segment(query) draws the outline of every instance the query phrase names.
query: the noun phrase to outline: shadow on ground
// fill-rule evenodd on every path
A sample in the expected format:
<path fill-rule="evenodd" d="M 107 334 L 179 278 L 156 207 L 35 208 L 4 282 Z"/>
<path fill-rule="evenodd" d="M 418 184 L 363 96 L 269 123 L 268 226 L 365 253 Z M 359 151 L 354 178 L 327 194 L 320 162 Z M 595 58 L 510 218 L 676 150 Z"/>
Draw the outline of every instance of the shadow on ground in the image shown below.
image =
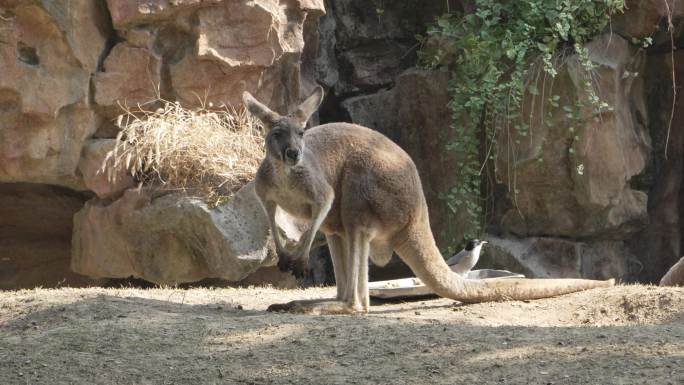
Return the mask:
<path fill-rule="evenodd" d="M 0 384 L 79 383 L 102 384 L 371 384 L 539 383 L 568 384 L 600 383 L 605 384 L 682 384 L 684 379 L 684 314 L 681 309 L 664 321 L 639 325 L 550 327 L 546 326 L 478 325 L 484 321 L 478 316 L 459 315 L 457 310 L 469 307 L 421 300 L 396 309 L 375 308 L 369 316 L 312 316 L 268 313 L 260 310 L 243 310 L 233 302 L 215 300 L 199 304 L 184 303 L 181 292 L 173 292 L 165 299 L 103 294 L 79 298 L 59 304 L 22 298 L 10 308 L 15 314 L 0 323 Z M 249 301 L 249 295 L 237 298 L 240 302 Z"/>

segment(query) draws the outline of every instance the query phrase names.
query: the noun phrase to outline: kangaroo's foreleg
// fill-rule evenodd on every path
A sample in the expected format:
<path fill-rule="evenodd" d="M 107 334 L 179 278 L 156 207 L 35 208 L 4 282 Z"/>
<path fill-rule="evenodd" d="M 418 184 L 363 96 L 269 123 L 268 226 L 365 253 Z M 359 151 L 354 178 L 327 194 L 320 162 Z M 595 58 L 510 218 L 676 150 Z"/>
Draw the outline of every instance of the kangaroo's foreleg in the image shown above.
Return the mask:
<path fill-rule="evenodd" d="M 312 218 L 311 227 L 305 232 L 302 235 L 298 245 L 296 258 L 308 259 L 308 255 L 316 235 L 331 208 L 333 200 L 332 198 L 328 199 L 326 198 L 324 201 L 311 204 Z"/>
<path fill-rule="evenodd" d="M 274 240 L 276 251 L 279 256 L 283 255 L 285 252 L 275 218 L 276 214 L 277 205 L 274 201 L 270 200 L 260 200 L 267 214 L 272 236 Z"/>
<path fill-rule="evenodd" d="M 291 268 L 294 275 L 299 278 L 305 276 L 309 255 L 312 245 L 317 233 L 328 214 L 332 205 L 334 194 L 331 192 L 320 197 L 310 204 L 312 216 L 311 225 L 309 229 L 303 233 L 295 250 L 292 256 L 292 260 L 287 263 Z"/>

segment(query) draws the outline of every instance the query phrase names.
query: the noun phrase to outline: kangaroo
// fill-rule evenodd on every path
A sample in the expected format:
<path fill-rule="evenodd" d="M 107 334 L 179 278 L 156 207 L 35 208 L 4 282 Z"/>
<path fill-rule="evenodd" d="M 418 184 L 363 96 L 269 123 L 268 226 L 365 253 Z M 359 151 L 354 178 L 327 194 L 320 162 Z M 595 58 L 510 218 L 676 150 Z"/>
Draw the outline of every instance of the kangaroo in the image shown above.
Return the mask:
<path fill-rule="evenodd" d="M 337 294 L 334 300 L 298 301 L 271 305 L 268 310 L 320 314 L 368 313 L 369 309 L 368 274 L 368 259 L 383 267 L 394 251 L 427 286 L 440 296 L 468 303 L 490 301 L 539 299 L 593 288 L 612 286 L 615 280 L 602 281 L 578 279 L 498 279 L 468 280 L 451 271 L 437 247 L 430 227 L 427 206 L 417 169 L 409 155 L 387 137 L 372 129 L 349 123 L 324 124 L 305 130 L 308 119 L 317 110 L 325 94 L 320 86 L 290 115 L 280 116 L 245 91 L 243 98 L 246 108 L 267 127 L 266 155 L 257 172 L 255 190 L 267 214 L 282 268 L 291 268 L 300 273 L 305 263 L 316 232 L 320 230 L 325 234 L 330 251 L 336 283 Z M 312 225 L 302 236 L 294 252 L 288 255 L 283 248 L 276 225 L 275 216 L 277 206 L 296 217 L 309 220 Z"/>

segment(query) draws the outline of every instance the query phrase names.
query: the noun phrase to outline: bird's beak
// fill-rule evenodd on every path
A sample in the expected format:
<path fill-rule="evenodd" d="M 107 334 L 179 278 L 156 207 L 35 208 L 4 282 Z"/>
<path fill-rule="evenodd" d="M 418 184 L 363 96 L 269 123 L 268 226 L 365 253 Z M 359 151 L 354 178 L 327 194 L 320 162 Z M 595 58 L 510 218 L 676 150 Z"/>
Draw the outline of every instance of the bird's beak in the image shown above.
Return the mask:
<path fill-rule="evenodd" d="M 483 244 L 487 244 L 489 242 L 485 241 L 480 242 Z"/>

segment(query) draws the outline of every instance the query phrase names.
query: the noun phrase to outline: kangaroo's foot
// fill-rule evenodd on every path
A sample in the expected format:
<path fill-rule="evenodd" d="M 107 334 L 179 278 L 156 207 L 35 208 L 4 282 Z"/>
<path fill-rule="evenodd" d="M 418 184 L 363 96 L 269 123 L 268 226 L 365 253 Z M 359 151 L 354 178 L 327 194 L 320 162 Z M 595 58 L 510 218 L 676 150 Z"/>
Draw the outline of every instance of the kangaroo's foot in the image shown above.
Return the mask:
<path fill-rule="evenodd" d="M 287 303 L 270 305 L 267 310 L 271 312 L 285 312 L 302 314 L 323 315 L 334 315 L 347 314 L 366 313 L 360 307 L 356 309 L 350 304 L 342 301 L 332 300 L 304 300 L 302 301 L 292 301 Z"/>

